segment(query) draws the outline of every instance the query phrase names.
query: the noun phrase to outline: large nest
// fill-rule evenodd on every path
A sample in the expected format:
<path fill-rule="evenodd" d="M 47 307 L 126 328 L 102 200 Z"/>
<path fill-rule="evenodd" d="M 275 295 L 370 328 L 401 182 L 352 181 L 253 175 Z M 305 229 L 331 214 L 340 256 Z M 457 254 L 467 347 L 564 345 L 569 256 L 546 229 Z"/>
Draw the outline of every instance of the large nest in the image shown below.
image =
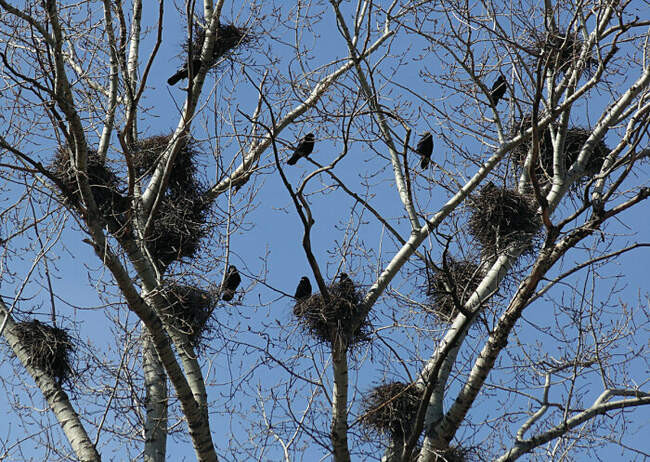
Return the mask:
<path fill-rule="evenodd" d="M 465 448 L 458 446 L 453 446 L 443 450 L 436 450 L 433 459 L 434 462 L 465 462 L 476 461 L 481 460 L 476 457 L 476 450 L 469 448 Z"/>
<path fill-rule="evenodd" d="M 185 136 L 180 151 L 175 158 L 173 166 L 171 170 L 168 182 L 168 188 L 177 191 L 195 187 L 197 170 L 196 159 L 200 154 L 200 146 L 191 136 Z M 135 172 L 138 177 L 149 177 L 157 166 L 169 143 L 172 140 L 173 134 L 167 135 L 158 135 L 138 140 L 131 148 L 132 159 Z"/>
<path fill-rule="evenodd" d="M 484 253 L 495 255 L 505 250 L 513 243 L 524 247 L 524 251 L 532 251 L 532 242 L 541 229 L 541 220 L 536 210 L 536 206 L 530 198 L 509 189 L 500 188 L 490 182 L 480 190 L 478 196 L 473 196 L 470 205 L 473 211 L 469 221 L 469 232 L 481 243 Z"/>
<path fill-rule="evenodd" d="M 360 421 L 364 426 L 381 434 L 389 433 L 395 439 L 403 439 L 409 434 L 420 403 L 420 394 L 414 385 L 401 382 L 394 382 L 381 385 L 370 391 L 363 399 L 363 415 Z"/>
<path fill-rule="evenodd" d="M 323 296 L 319 293 L 312 295 L 306 299 L 297 301 L 293 309 L 293 313 L 306 330 L 316 339 L 331 343 L 338 339 L 344 339 L 348 345 L 352 345 L 369 340 L 370 324 L 366 316 L 362 316 L 361 307 L 362 293 L 355 288 L 353 284 L 349 286 L 340 282 L 335 282 L 328 287 L 329 303 L 325 302 Z M 350 330 L 352 325 L 359 325 L 354 331 Z"/>
<path fill-rule="evenodd" d="M 126 212 L 129 206 L 129 199 L 122 195 L 123 189 L 117 176 L 106 164 L 105 159 L 101 158 L 95 150 L 88 149 L 87 166 L 87 177 L 92 195 L 101 215 L 111 226 L 122 226 L 126 219 Z M 63 183 L 65 196 L 71 205 L 79 209 L 83 205 L 76 174 L 71 162 L 69 148 L 64 146 L 56 151 L 51 167 L 53 174 Z"/>
<path fill-rule="evenodd" d="M 217 303 L 216 297 L 210 292 L 193 286 L 174 284 L 167 284 L 162 289 L 161 294 L 168 303 L 162 313 L 166 323 L 172 326 L 189 337 L 190 342 L 194 348 L 198 348 L 210 330 L 208 320 Z"/>
<path fill-rule="evenodd" d="M 44 372 L 57 381 L 59 385 L 70 378 L 72 373 L 71 360 L 73 353 L 73 342 L 65 330 L 47 325 L 35 320 L 17 323 L 15 327 L 15 333 L 28 357 L 28 365 Z"/>
<path fill-rule="evenodd" d="M 539 159 L 534 171 L 541 184 L 546 185 L 550 183 L 554 173 L 553 162 L 554 153 L 551 130 L 557 126 L 550 126 L 540 134 L 540 142 Z M 565 161 L 565 169 L 569 169 L 578 158 L 582 149 L 592 132 L 588 129 L 577 127 L 567 128 L 565 135 L 563 157 Z M 599 172 L 606 158 L 610 151 L 604 141 L 598 140 L 585 167 L 583 174 L 578 183 L 582 182 L 587 178 L 591 177 Z M 532 138 L 512 150 L 511 155 L 519 169 L 523 169 L 527 157 L 532 148 Z M 532 123 L 530 115 L 515 121 L 510 133 L 514 136 L 530 128 Z"/>
<path fill-rule="evenodd" d="M 241 49 L 242 46 L 251 43 L 253 36 L 248 28 L 242 28 L 238 27 L 233 24 L 219 24 L 217 30 L 211 59 L 208 65 L 212 67 L 218 64 L 221 58 L 231 56 L 236 49 Z M 206 35 L 206 30 L 198 24 L 194 24 L 191 52 L 192 54 L 191 58 L 196 59 L 200 58 L 202 49 Z M 186 53 L 190 53 L 189 39 L 184 43 L 183 48 Z"/>
<path fill-rule="evenodd" d="M 463 306 L 477 288 L 482 279 L 483 275 L 478 265 L 470 261 L 456 261 L 450 258 L 447 263 L 447 272 L 442 268 L 434 272 L 428 279 L 427 295 L 431 296 L 432 302 L 432 308 L 440 320 L 447 322 L 451 322 L 457 313 L 454 297 L 454 291 L 456 300 Z"/>
<path fill-rule="evenodd" d="M 587 53 L 583 61 L 580 61 L 580 56 L 584 43 L 585 43 L 579 32 L 561 32 L 556 30 L 552 32 L 538 32 L 533 35 L 533 45 L 535 54 L 551 69 L 557 72 L 566 72 L 574 66 L 578 65 L 589 71 L 599 64 L 591 52 Z"/>
<path fill-rule="evenodd" d="M 146 235 L 147 247 L 152 256 L 161 267 L 166 267 L 175 260 L 194 257 L 199 248 L 200 240 L 207 234 L 206 223 L 211 202 L 204 199 L 206 187 L 196 178 L 197 170 L 196 158 L 200 155 L 199 145 L 191 136 L 186 136 L 180 151 L 175 158 L 165 191 L 157 207 L 154 217 Z M 150 175 L 156 167 L 173 135 L 155 135 L 140 140 L 131 147 L 133 165 L 136 175 L 143 177 Z"/>

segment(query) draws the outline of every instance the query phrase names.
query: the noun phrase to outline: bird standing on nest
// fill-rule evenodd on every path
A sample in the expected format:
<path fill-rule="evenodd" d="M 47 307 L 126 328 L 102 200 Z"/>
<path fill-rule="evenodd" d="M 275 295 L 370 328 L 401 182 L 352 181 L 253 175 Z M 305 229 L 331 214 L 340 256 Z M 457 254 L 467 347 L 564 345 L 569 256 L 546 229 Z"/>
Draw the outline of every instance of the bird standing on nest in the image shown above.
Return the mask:
<path fill-rule="evenodd" d="M 288 165 L 294 165 L 301 157 L 305 157 L 309 155 L 312 151 L 314 146 L 315 137 L 313 133 L 307 133 L 299 142 L 291 158 L 287 161 Z"/>
<path fill-rule="evenodd" d="M 433 143 L 432 136 L 430 132 L 425 132 L 421 137 L 416 146 L 416 151 L 422 158 L 420 165 L 422 169 L 426 169 L 430 161 L 432 153 L 433 147 Z"/>
<path fill-rule="evenodd" d="M 303 276 L 300 280 L 295 292 L 294 298 L 299 301 L 303 300 L 309 297 L 312 291 L 312 287 L 308 278 Z"/>
<path fill-rule="evenodd" d="M 233 298 L 236 290 L 241 281 L 240 275 L 237 269 L 234 265 L 230 265 L 224 282 L 222 286 L 222 300 L 227 301 L 231 301 Z"/>
<path fill-rule="evenodd" d="M 355 289 L 353 281 L 349 277 L 347 273 L 341 273 L 339 276 L 338 290 L 341 297 L 345 299 L 351 299 L 354 295 Z"/>
<path fill-rule="evenodd" d="M 493 105 L 496 106 L 501 98 L 504 96 L 507 89 L 507 83 L 505 78 L 501 73 L 494 83 L 489 94 L 489 98 Z"/>

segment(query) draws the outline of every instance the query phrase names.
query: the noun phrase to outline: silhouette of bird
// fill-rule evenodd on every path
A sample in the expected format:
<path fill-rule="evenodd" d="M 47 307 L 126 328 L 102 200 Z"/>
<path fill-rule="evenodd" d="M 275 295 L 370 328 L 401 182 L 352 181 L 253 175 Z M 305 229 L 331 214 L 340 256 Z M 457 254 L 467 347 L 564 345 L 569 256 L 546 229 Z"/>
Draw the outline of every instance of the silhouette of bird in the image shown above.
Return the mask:
<path fill-rule="evenodd" d="M 354 283 L 349 277 L 347 273 L 341 273 L 339 276 L 339 282 L 337 287 L 338 289 L 339 296 L 346 299 L 349 299 L 353 297 L 355 290 Z"/>
<path fill-rule="evenodd" d="M 430 132 L 425 132 L 421 137 L 416 146 L 416 151 L 422 158 L 420 165 L 422 169 L 426 169 L 429 163 L 432 153 L 433 147 L 433 143 L 432 136 Z"/>
<path fill-rule="evenodd" d="M 301 157 L 305 157 L 309 155 L 312 151 L 314 146 L 314 140 L 315 138 L 313 133 L 307 133 L 299 142 L 291 158 L 286 162 L 290 165 L 294 165 Z"/>
<path fill-rule="evenodd" d="M 501 73 L 494 83 L 491 89 L 489 96 L 490 100 L 495 107 L 501 98 L 505 95 L 507 89 L 507 85 L 505 77 Z"/>
<path fill-rule="evenodd" d="M 312 291 L 312 287 L 308 278 L 303 276 L 300 280 L 295 292 L 294 298 L 299 301 L 303 300 L 309 297 Z"/>
<path fill-rule="evenodd" d="M 227 301 L 231 301 L 233 298 L 236 290 L 241 281 L 240 275 L 237 269 L 234 265 L 230 265 L 224 282 L 222 286 L 222 300 Z"/>
<path fill-rule="evenodd" d="M 186 61 L 180 69 L 166 81 L 168 84 L 173 86 L 174 85 L 181 80 L 189 77 L 188 68 L 188 64 Z M 201 65 L 201 59 L 195 58 L 191 60 L 192 69 L 192 75 L 195 76 L 199 72 Z"/>

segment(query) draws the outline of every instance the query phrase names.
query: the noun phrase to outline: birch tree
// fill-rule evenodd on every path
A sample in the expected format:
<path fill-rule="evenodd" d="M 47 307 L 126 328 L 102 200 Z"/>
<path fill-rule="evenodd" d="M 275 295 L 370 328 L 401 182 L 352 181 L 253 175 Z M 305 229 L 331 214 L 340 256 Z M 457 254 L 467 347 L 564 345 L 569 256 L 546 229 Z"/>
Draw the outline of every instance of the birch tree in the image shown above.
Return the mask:
<path fill-rule="evenodd" d="M 647 61 L 649 22 L 635 2 L 377 2 L 184 2 L 0 2 L 0 121 L 0 170 L 3 180 L 0 328 L 4 341 L 1 379 L 10 422 L 0 437 L 0 459 L 43 457 L 48 460 L 144 459 L 153 462 L 193 456 L 198 460 L 382 460 L 386 461 L 563 460 L 615 452 L 640 461 L 649 449 L 630 445 L 650 397 L 646 376 L 647 293 L 622 279 L 637 280 L 622 263 L 647 255 L 649 234 L 642 227 L 650 191 L 647 179 L 650 67 Z M 287 165 L 299 138 L 314 132 L 314 151 Z M 90 296 L 86 309 L 66 302 L 65 283 Z M 312 291 L 294 295 L 298 268 L 307 268 Z M 429 162 L 418 145 L 426 131 L 433 136 L 433 153 Z M 61 268 L 74 257 L 79 274 Z M 254 254 L 262 241 L 269 247 L 265 254 Z M 89 335 L 91 323 L 102 335 Z"/>

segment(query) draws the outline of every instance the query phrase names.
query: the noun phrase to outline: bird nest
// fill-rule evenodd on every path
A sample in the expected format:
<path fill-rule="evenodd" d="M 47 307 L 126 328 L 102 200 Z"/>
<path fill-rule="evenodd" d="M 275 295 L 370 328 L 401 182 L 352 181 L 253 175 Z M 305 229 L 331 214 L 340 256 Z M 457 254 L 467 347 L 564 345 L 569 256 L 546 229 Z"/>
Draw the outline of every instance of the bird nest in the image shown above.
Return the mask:
<path fill-rule="evenodd" d="M 253 36 L 249 28 L 244 28 L 238 27 L 233 24 L 220 24 L 217 28 L 215 41 L 210 62 L 208 63 L 209 67 L 213 67 L 218 64 L 221 59 L 232 55 L 236 49 L 241 49 L 241 47 L 252 42 Z M 206 35 L 206 29 L 197 24 L 194 24 L 191 52 L 192 59 L 196 59 L 200 58 L 202 49 Z M 183 44 L 183 49 L 186 54 L 190 52 L 189 39 Z"/>
<path fill-rule="evenodd" d="M 456 305 L 454 299 L 454 290 L 456 298 L 461 305 L 464 305 L 477 288 L 483 277 L 482 271 L 478 265 L 470 261 L 456 261 L 450 258 L 447 264 L 447 272 L 441 268 L 433 273 L 428 279 L 427 288 L 427 295 L 431 298 L 433 311 L 441 321 L 447 322 L 451 322 L 457 313 Z"/>
<path fill-rule="evenodd" d="M 206 223 L 210 205 L 209 201 L 205 200 L 199 191 L 188 191 L 183 194 L 169 191 L 164 194 L 157 208 L 146 237 L 147 248 L 157 264 L 165 268 L 174 261 L 184 258 L 193 258 L 200 248 L 200 241 L 207 233 Z"/>
<path fill-rule="evenodd" d="M 490 182 L 483 187 L 478 195 L 472 197 L 470 204 L 473 211 L 469 221 L 469 231 L 480 243 L 485 253 L 494 255 L 503 251 L 513 244 L 524 247 L 524 252 L 531 251 L 533 247 L 533 240 L 539 233 L 541 226 L 541 220 L 537 212 L 537 208 L 531 199 L 515 191 L 504 188 L 500 188 Z"/>
<path fill-rule="evenodd" d="M 482 459 L 476 458 L 476 451 L 471 448 L 465 448 L 458 446 L 452 446 L 445 449 L 435 450 L 432 461 L 437 462 L 464 462 L 477 461 Z"/>
<path fill-rule="evenodd" d="M 123 189 L 117 176 L 95 150 L 88 149 L 87 164 L 87 177 L 91 192 L 100 214 L 110 226 L 121 226 L 126 220 L 126 212 L 129 206 L 129 199 L 121 194 Z M 65 198 L 75 208 L 80 209 L 82 205 L 82 200 L 75 170 L 70 160 L 70 154 L 68 146 L 57 149 L 50 168 L 57 179 L 63 184 Z"/>
<path fill-rule="evenodd" d="M 341 338 L 345 340 L 347 345 L 352 345 L 369 340 L 370 323 L 361 311 L 362 294 L 354 286 L 348 287 L 337 282 L 332 284 L 328 288 L 329 302 L 328 304 L 320 293 L 314 294 L 305 299 L 297 301 L 293 309 L 293 313 L 298 319 L 301 325 L 317 340 L 332 343 L 336 340 Z M 352 326 L 359 326 L 352 332 Z"/>
<path fill-rule="evenodd" d="M 183 190 L 195 187 L 197 170 L 196 159 L 201 153 L 199 143 L 193 138 L 189 136 L 185 136 L 180 150 L 175 158 L 168 180 L 168 188 L 175 190 Z M 150 176 L 153 172 L 173 137 L 173 133 L 168 135 L 158 135 L 138 140 L 131 148 L 131 152 L 134 170 L 138 177 L 145 177 Z"/>
<path fill-rule="evenodd" d="M 210 330 L 209 321 L 212 312 L 216 306 L 218 300 L 210 292 L 193 286 L 174 284 L 167 284 L 162 289 L 161 294 L 168 303 L 162 312 L 162 316 L 167 324 L 172 326 L 177 330 L 187 335 L 193 347 L 198 348 L 205 339 Z"/>
<path fill-rule="evenodd" d="M 533 47 L 538 58 L 544 60 L 544 63 L 551 69 L 557 72 L 565 72 L 574 66 L 578 65 L 588 70 L 595 68 L 599 64 L 591 52 L 588 52 L 583 61 L 580 60 L 581 51 L 585 43 L 579 32 L 565 32 L 555 31 L 553 32 L 538 32 L 533 35 Z"/>
<path fill-rule="evenodd" d="M 538 164 L 535 168 L 535 174 L 541 185 L 546 185 L 551 182 L 554 170 L 553 165 L 554 150 L 551 133 L 552 128 L 550 126 L 540 134 L 540 144 Z M 569 169 L 578 158 L 583 147 L 592 133 L 589 129 L 578 127 L 567 128 L 565 136 L 563 155 L 565 162 L 565 169 Z M 601 169 L 610 150 L 603 141 L 599 140 L 595 146 L 587 163 L 578 184 L 598 173 Z M 514 161 L 520 170 L 524 168 L 525 161 L 532 147 L 532 140 L 530 139 L 512 150 L 511 154 Z M 511 134 L 515 136 L 530 127 L 532 123 L 530 114 L 516 121 L 511 130 Z"/>
<path fill-rule="evenodd" d="M 365 395 L 363 399 L 363 414 L 359 422 L 364 426 L 381 434 L 389 433 L 394 439 L 403 439 L 409 434 L 420 403 L 421 395 L 414 385 L 401 382 L 393 382 L 378 386 Z"/>
<path fill-rule="evenodd" d="M 17 323 L 14 331 L 28 357 L 27 364 L 44 372 L 55 380 L 60 385 L 69 379 L 72 373 L 71 365 L 74 345 L 70 337 L 65 330 L 44 324 L 36 320 Z"/>

